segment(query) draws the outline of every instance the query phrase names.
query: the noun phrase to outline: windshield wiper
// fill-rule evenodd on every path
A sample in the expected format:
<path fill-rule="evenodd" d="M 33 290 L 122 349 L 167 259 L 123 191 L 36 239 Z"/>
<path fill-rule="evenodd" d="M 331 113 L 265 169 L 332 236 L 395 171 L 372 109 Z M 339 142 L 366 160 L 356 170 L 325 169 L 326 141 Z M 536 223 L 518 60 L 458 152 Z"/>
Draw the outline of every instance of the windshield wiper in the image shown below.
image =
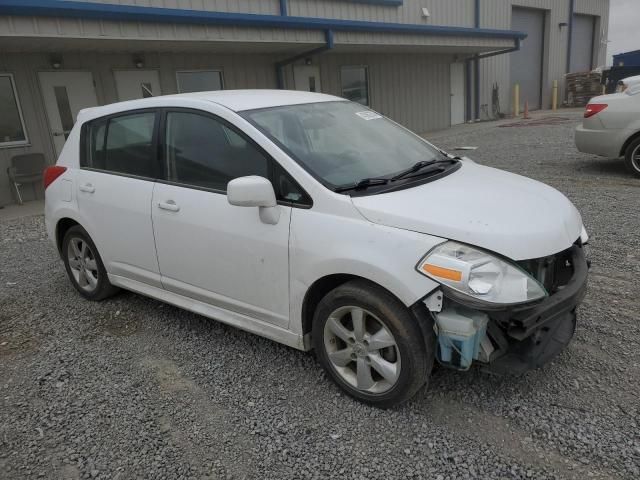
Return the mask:
<path fill-rule="evenodd" d="M 426 168 L 427 167 L 439 164 L 441 163 L 454 162 L 457 160 L 452 158 L 447 157 L 447 158 L 439 160 L 434 159 L 425 161 L 420 161 L 415 164 L 411 167 L 399 173 L 390 179 L 392 181 L 396 181 L 405 178 Z"/>
<path fill-rule="evenodd" d="M 389 179 L 383 178 L 366 178 L 361 180 L 360 180 L 351 185 L 336 188 L 334 191 L 338 193 L 353 190 L 365 189 L 371 186 L 384 185 L 389 184 Z"/>

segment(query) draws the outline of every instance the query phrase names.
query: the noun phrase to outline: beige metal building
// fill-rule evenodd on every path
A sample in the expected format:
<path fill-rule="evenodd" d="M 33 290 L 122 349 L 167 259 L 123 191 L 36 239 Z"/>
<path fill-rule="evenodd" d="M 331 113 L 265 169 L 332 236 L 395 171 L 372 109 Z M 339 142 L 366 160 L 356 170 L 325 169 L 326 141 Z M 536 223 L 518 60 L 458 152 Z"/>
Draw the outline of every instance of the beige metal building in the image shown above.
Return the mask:
<path fill-rule="evenodd" d="M 558 79 L 563 97 L 563 75 L 573 69 L 588 69 L 605 63 L 609 0 L 86 0 L 0 0 L 0 206 L 14 201 L 16 197 L 6 169 L 11 165 L 20 166 L 20 154 L 41 153 L 47 163 L 53 163 L 80 108 L 147 96 L 202 90 L 250 88 L 277 88 L 300 89 L 330 93 L 361 102 L 419 132 L 511 112 L 512 84 L 519 82 L 525 99 L 534 107 L 549 107 L 553 80 Z M 41 189 L 23 185 L 21 191 L 26 200 L 42 194 Z"/>

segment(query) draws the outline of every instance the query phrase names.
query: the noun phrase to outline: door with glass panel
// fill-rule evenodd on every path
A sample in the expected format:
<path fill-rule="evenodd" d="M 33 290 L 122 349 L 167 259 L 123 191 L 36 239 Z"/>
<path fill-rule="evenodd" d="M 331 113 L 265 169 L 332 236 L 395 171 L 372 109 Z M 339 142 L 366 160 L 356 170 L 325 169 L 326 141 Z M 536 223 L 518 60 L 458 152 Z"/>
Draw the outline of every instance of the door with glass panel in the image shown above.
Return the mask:
<path fill-rule="evenodd" d="M 92 72 L 82 72 L 58 71 L 56 72 L 39 72 L 39 80 L 46 112 L 57 156 L 59 155 L 74 124 L 79 110 L 86 108 L 98 106 Z"/>
<path fill-rule="evenodd" d="M 294 73 L 294 85 L 296 90 L 314 92 L 322 92 L 320 76 L 320 67 L 316 65 L 297 65 L 293 67 Z"/>
<path fill-rule="evenodd" d="M 185 110 L 167 112 L 164 122 L 164 143 L 162 147 L 167 180 L 156 184 L 153 194 L 152 209 L 152 221 L 163 287 L 169 291 L 260 320 L 286 327 L 289 319 L 289 284 L 288 243 L 291 206 L 277 205 L 281 216 L 276 224 L 262 223 L 257 208 L 243 208 L 230 205 L 226 195 L 227 183 L 233 179 L 249 175 L 271 177 L 272 160 L 246 137 L 231 125 L 206 113 Z"/>
<path fill-rule="evenodd" d="M 147 70 L 137 69 L 135 70 L 118 70 L 114 71 L 114 76 L 116 84 L 117 95 L 119 100 L 123 101 L 153 97 L 161 95 L 161 90 L 160 86 L 159 73 L 157 70 Z"/>
<path fill-rule="evenodd" d="M 80 153 L 80 170 L 75 173 L 76 195 L 83 226 L 94 240 L 109 274 L 160 287 L 159 270 L 154 243 L 151 215 L 151 203 L 155 180 L 160 177 L 162 168 L 157 153 L 157 134 L 159 113 L 148 109 L 119 113 L 113 116 L 95 119 L 83 125 Z"/>

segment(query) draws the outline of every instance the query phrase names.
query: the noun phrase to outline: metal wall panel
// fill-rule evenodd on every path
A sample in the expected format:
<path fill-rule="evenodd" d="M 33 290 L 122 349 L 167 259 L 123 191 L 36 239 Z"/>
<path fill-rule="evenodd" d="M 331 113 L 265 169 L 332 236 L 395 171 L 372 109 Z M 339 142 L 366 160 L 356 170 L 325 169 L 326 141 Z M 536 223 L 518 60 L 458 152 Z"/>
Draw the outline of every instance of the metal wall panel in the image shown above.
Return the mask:
<path fill-rule="evenodd" d="M 514 7 L 512 14 L 512 27 L 517 30 L 526 32 L 528 36 L 519 51 L 510 54 L 510 76 L 512 84 L 519 83 L 522 103 L 528 102 L 529 108 L 533 110 L 541 108 L 542 100 L 542 74 L 545 40 L 545 10 L 540 10 Z"/>
<path fill-rule="evenodd" d="M 436 56 L 409 54 L 328 54 L 318 58 L 321 71 L 321 78 L 324 92 L 341 96 L 340 71 L 341 66 L 368 65 L 370 107 L 419 133 L 450 126 L 450 56 Z"/>
<path fill-rule="evenodd" d="M 289 16 L 301 16 L 346 19 L 418 24 L 468 26 L 473 26 L 474 12 L 474 0 L 404 0 L 403 5 L 399 6 L 343 0 L 287 0 Z M 280 11 L 280 0 L 87 0 L 96 3 L 104 3 L 172 8 L 229 12 L 237 12 L 278 15 Z M 429 8 L 430 17 L 426 18 L 422 16 L 422 8 Z"/>
<path fill-rule="evenodd" d="M 11 157 L 18 154 L 36 152 L 43 153 L 49 163 L 55 163 L 55 157 L 39 86 L 37 72 L 42 71 L 52 71 L 50 54 L 0 54 L 0 72 L 14 74 L 17 91 L 23 113 L 30 146 L 15 148 L 0 148 L 0 206 L 13 202 L 6 172 Z M 177 84 L 175 72 L 179 70 L 222 69 L 224 74 L 225 87 L 231 89 L 260 88 L 276 88 L 276 78 L 274 65 L 276 58 L 271 55 L 220 55 L 184 53 L 145 53 L 145 69 L 159 70 L 162 94 L 177 93 Z M 62 55 L 64 71 L 88 71 L 92 73 L 95 82 L 97 99 L 101 105 L 118 101 L 113 70 L 132 68 L 132 59 L 129 53 L 117 54 L 85 53 L 66 53 Z M 31 199 L 31 188 L 24 188 L 25 199 Z"/>
<path fill-rule="evenodd" d="M 319 17 L 414 24 L 462 26 L 472 27 L 474 22 L 474 0 L 404 0 L 403 6 L 389 6 L 352 2 L 344 0 L 289 0 L 289 15 L 300 16 Z M 428 8 L 430 16 L 426 18 L 422 16 L 422 8 Z"/>
<path fill-rule="evenodd" d="M 340 95 L 340 66 L 367 65 L 369 69 L 370 101 L 373 108 L 418 132 L 448 127 L 450 114 L 449 77 L 450 56 L 432 56 L 421 54 L 366 54 L 358 53 L 342 54 L 332 53 L 314 58 L 321 69 L 321 82 L 324 92 Z M 144 57 L 144 69 L 159 70 L 162 94 L 177 93 L 176 70 L 219 69 L 223 70 L 225 89 L 276 88 L 275 62 L 279 58 L 271 54 L 234 54 L 145 52 Z M 13 73 L 31 147 L 0 148 L 0 206 L 12 202 L 6 171 L 11 156 L 22 153 L 40 152 L 45 154 L 49 163 L 54 163 L 55 157 L 37 77 L 38 71 L 51 71 L 51 57 L 45 53 L 0 53 L 0 72 Z M 132 69 L 132 53 L 67 52 L 62 54 L 63 71 L 87 71 L 93 74 L 98 102 L 104 104 L 118 101 L 113 70 Z M 292 89 L 291 68 L 287 68 L 287 85 Z M 30 189 L 25 189 L 26 200 L 30 198 Z"/>
<path fill-rule="evenodd" d="M 570 72 L 583 72 L 590 71 L 593 67 L 594 38 L 595 28 L 595 16 L 579 14 L 574 16 L 574 21 L 571 48 L 571 59 Z"/>
<path fill-rule="evenodd" d="M 544 61 L 542 107 L 549 108 L 551 104 L 552 85 L 554 80 L 558 80 L 560 88 L 560 102 L 565 97 L 564 76 L 567 72 L 568 27 L 560 27 L 560 23 L 569 23 L 569 0 L 481 0 L 481 27 L 507 29 L 511 28 L 511 6 L 542 9 L 546 11 L 546 44 Z M 502 55 L 481 61 L 481 81 L 480 100 L 482 111 L 481 118 L 486 118 L 491 110 L 493 85 L 497 84 L 499 91 L 498 95 L 501 112 L 506 115 L 512 112 L 513 85 L 510 80 L 510 55 Z M 606 60 L 606 44 L 601 40 L 607 38 L 610 0 L 575 0 L 575 12 L 597 16 L 596 24 L 595 53 L 594 51 L 595 65 L 603 65 Z"/>
<path fill-rule="evenodd" d="M 172 8 L 194 10 L 200 10 L 226 12 L 268 14 L 278 15 L 280 12 L 279 0 L 69 0 L 73 1 L 97 3 L 141 6 L 167 8 Z"/>
<path fill-rule="evenodd" d="M 271 28 L 230 27 L 226 26 L 177 24 L 146 22 L 127 22 L 85 19 L 39 17 L 0 16 L 0 36 L 53 37 L 71 37 L 107 39 L 150 40 L 203 41 L 270 42 L 303 43 L 325 44 L 325 34 L 320 31 Z"/>

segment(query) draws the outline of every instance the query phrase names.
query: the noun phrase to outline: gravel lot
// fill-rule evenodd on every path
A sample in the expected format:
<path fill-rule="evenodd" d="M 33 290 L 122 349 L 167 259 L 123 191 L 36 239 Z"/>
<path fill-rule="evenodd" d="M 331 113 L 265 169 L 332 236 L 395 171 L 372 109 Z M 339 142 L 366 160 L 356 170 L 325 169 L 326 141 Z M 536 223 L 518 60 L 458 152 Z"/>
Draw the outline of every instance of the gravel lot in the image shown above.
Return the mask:
<path fill-rule="evenodd" d="M 471 155 L 476 161 L 536 178 L 563 191 L 580 209 L 591 238 L 592 273 L 589 292 L 580 311 L 579 328 L 574 342 L 553 364 L 520 378 L 497 379 L 475 370 L 462 374 L 442 369 L 435 371 L 429 390 L 398 410 L 382 411 L 366 407 L 342 395 L 324 375 L 312 356 L 128 292 L 98 304 L 82 300 L 67 280 L 60 260 L 45 236 L 41 216 L 0 222 L 0 478 L 49 478 L 409 478 L 440 479 L 492 478 L 635 479 L 640 478 L 640 227 L 640 181 L 627 174 L 621 161 L 603 160 L 576 152 L 571 134 L 580 114 L 569 111 L 558 125 L 501 128 L 498 123 L 463 126 L 428 136 L 446 149 L 461 145 L 479 146 Z"/>

